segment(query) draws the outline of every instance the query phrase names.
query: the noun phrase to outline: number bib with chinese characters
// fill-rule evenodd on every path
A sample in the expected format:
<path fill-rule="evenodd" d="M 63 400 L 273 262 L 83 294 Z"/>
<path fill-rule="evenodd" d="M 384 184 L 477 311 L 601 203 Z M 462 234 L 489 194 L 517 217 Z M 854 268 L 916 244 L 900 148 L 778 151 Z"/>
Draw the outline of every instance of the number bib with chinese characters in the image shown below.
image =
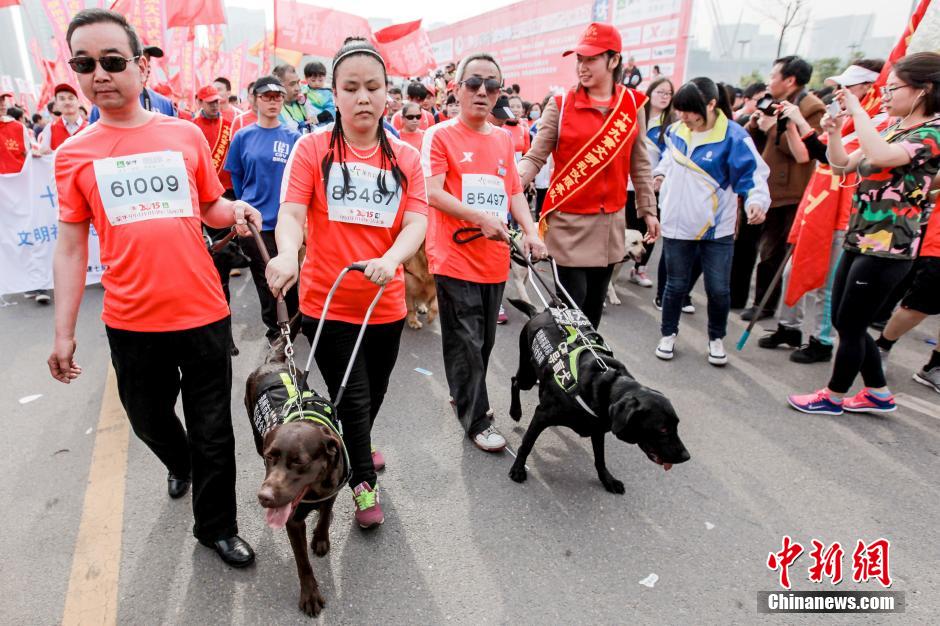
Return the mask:
<path fill-rule="evenodd" d="M 401 201 L 401 188 L 391 191 L 395 186 L 395 182 L 390 171 L 380 169 L 370 165 L 359 163 L 346 163 L 349 174 L 349 188 L 344 192 L 344 180 L 341 165 L 334 163 L 331 168 L 326 192 L 329 218 L 332 221 L 387 228 L 393 227 Z M 378 176 L 384 173 L 388 191 L 384 193 L 378 188 Z"/>
<path fill-rule="evenodd" d="M 93 165 L 102 205 L 112 226 L 118 226 L 146 220 L 166 218 L 185 218 L 194 216 L 188 176 L 182 152 L 163 151 L 96 160 Z"/>
<path fill-rule="evenodd" d="M 478 174 L 463 174 L 461 183 L 462 189 L 462 203 L 473 209 L 489 213 L 504 221 L 507 221 L 508 213 L 509 198 L 502 178 L 494 175 Z"/>

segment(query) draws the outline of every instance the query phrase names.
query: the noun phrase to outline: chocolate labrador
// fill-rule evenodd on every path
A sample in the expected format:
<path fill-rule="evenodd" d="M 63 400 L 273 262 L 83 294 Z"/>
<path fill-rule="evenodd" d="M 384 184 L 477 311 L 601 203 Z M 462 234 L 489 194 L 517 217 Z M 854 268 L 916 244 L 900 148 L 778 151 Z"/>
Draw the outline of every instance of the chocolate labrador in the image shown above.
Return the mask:
<path fill-rule="evenodd" d="M 637 382 L 622 363 L 615 358 L 580 310 L 549 308 L 540 313 L 531 305 L 510 298 L 511 303 L 531 318 L 522 329 L 519 342 L 520 358 L 517 373 L 512 379 L 510 416 L 518 422 L 521 417 L 520 391 L 539 385 L 539 401 L 509 474 L 512 481 L 526 481 L 525 461 L 542 431 L 551 426 L 566 426 L 582 437 L 591 437 L 598 477 L 608 492 L 620 494 L 625 492 L 624 484 L 612 476 L 606 467 L 604 450 L 605 434 L 610 431 L 620 440 L 638 445 L 650 460 L 668 470 L 674 465 L 691 459 L 677 432 L 678 418 L 669 400 L 661 393 Z"/>
<path fill-rule="evenodd" d="M 335 411 L 328 402 L 308 392 L 304 396 L 302 408 L 291 402 L 293 383 L 290 378 L 284 350 L 286 342 L 282 336 L 273 342 L 263 364 L 251 373 L 246 382 L 245 404 L 253 429 L 256 447 L 265 464 L 265 478 L 258 492 L 258 501 L 266 510 L 266 523 L 273 528 L 286 528 L 293 552 L 300 581 L 299 608 L 308 615 L 316 616 L 325 604 L 313 572 L 307 551 L 306 518 L 315 509 L 320 512 L 310 546 L 315 555 L 323 557 L 330 549 L 329 528 L 336 495 L 346 482 L 349 465 L 343 443 L 332 421 Z"/>

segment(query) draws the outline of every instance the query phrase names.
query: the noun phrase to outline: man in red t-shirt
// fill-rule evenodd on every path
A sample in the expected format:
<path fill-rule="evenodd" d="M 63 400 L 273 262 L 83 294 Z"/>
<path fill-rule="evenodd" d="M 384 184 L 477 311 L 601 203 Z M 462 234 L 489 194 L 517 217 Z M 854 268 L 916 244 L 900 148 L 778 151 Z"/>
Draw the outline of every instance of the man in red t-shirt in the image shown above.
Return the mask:
<path fill-rule="evenodd" d="M 496 104 L 502 82 L 501 70 L 495 60 L 488 54 L 472 54 L 463 61 L 457 71 L 460 116 L 431 127 L 425 134 L 422 151 L 422 164 L 427 181 L 430 211 L 426 244 L 429 270 L 435 277 L 439 304 L 446 378 L 457 413 L 471 441 L 484 451 L 497 452 L 506 446 L 505 440 L 492 424 L 485 381 L 489 355 L 494 345 L 498 312 L 509 270 L 509 257 L 507 219 L 510 212 L 525 233 L 523 244 L 526 252 L 539 259 L 547 254 L 530 214 L 516 169 L 511 135 L 487 123 L 487 116 Z M 455 244 L 454 235 L 460 228 L 479 228 L 485 237 L 465 244 Z"/>
<path fill-rule="evenodd" d="M 418 126 L 420 130 L 425 130 L 435 124 L 435 120 L 432 114 L 423 108 L 423 104 L 429 95 L 428 89 L 420 82 L 414 81 L 409 84 L 406 90 L 407 99 L 421 107 L 421 119 Z M 400 131 L 403 126 L 402 109 L 392 115 L 391 122 L 396 131 Z"/>
<path fill-rule="evenodd" d="M 422 109 L 418 104 L 409 101 L 403 105 L 401 110 L 403 121 L 403 126 L 399 132 L 400 138 L 420 152 L 422 147 L 424 132 L 418 127 L 422 118 Z"/>
<path fill-rule="evenodd" d="M 85 283 L 89 224 L 93 223 L 99 236 L 105 293 L 102 314 L 121 401 L 135 432 L 168 468 L 168 495 L 179 499 L 193 486 L 194 536 L 233 567 L 245 567 L 254 561 L 253 549 L 237 535 L 234 439 L 231 417 L 232 366 L 229 348 L 231 325 L 229 310 L 202 237 L 201 222 L 220 228 L 235 224 L 247 236 L 246 219 L 261 229 L 261 214 L 247 204 L 222 198 L 222 189 L 201 134 L 189 122 L 143 110 L 139 98 L 148 64 L 134 30 L 120 14 L 98 8 L 78 11 L 67 29 L 72 66 L 84 95 L 99 107 L 101 120 L 61 146 L 54 156 L 60 222 L 54 259 L 55 313 L 55 341 L 48 363 L 52 376 L 65 384 L 75 380 L 82 371 L 73 358 L 76 350 L 75 327 Z M 173 408 L 182 391 L 185 431 Z"/>
<path fill-rule="evenodd" d="M 59 117 L 45 127 L 39 137 L 40 149 L 40 154 L 44 155 L 53 153 L 64 141 L 87 127 L 87 121 L 80 115 L 79 108 L 80 103 L 74 87 L 67 83 L 61 83 L 55 87 L 54 92 L 55 107 L 62 113 Z"/>

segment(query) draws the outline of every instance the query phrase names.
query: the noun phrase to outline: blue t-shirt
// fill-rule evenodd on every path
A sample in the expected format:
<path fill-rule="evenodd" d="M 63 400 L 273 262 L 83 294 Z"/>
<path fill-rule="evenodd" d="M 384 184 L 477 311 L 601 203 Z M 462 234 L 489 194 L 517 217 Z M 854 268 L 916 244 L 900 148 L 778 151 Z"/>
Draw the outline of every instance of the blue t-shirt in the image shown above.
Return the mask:
<path fill-rule="evenodd" d="M 172 117 L 178 117 L 171 101 L 160 94 L 146 87 L 140 96 L 140 101 L 142 106 L 147 109 L 147 100 L 149 95 L 150 105 L 149 110 L 163 114 Z M 90 112 L 88 119 L 89 123 L 95 123 L 100 117 L 100 113 L 98 108 L 95 104 Z"/>
<path fill-rule="evenodd" d="M 280 201 L 281 180 L 290 153 L 294 144 L 302 136 L 282 124 L 276 128 L 262 128 L 255 123 L 236 132 L 229 148 L 225 169 L 230 172 L 236 197 L 250 204 L 262 213 L 263 221 L 262 230 L 269 231 L 275 229 Z"/>

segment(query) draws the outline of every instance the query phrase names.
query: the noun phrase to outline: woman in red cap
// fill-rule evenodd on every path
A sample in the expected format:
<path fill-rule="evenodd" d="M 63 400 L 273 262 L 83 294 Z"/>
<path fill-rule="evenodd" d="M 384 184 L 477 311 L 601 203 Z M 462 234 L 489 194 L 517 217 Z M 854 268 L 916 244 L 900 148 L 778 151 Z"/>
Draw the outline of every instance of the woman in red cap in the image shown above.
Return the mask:
<path fill-rule="evenodd" d="M 654 242 L 660 232 L 649 159 L 642 138 L 646 132 L 643 106 L 647 96 L 620 84 L 623 69 L 621 36 L 611 24 L 591 23 L 574 49 L 563 54 L 577 53 L 578 84 L 564 95 L 551 98 L 542 112 L 538 134 L 518 167 L 524 186 L 532 181 L 551 153 L 555 168 L 542 211 L 540 226 L 550 253 L 558 263 L 561 282 L 595 327 L 599 324 L 605 296 L 614 264 L 623 261 L 625 249 L 625 208 L 628 179 L 632 180 L 636 193 L 636 212 L 647 224 L 646 242 Z"/>

